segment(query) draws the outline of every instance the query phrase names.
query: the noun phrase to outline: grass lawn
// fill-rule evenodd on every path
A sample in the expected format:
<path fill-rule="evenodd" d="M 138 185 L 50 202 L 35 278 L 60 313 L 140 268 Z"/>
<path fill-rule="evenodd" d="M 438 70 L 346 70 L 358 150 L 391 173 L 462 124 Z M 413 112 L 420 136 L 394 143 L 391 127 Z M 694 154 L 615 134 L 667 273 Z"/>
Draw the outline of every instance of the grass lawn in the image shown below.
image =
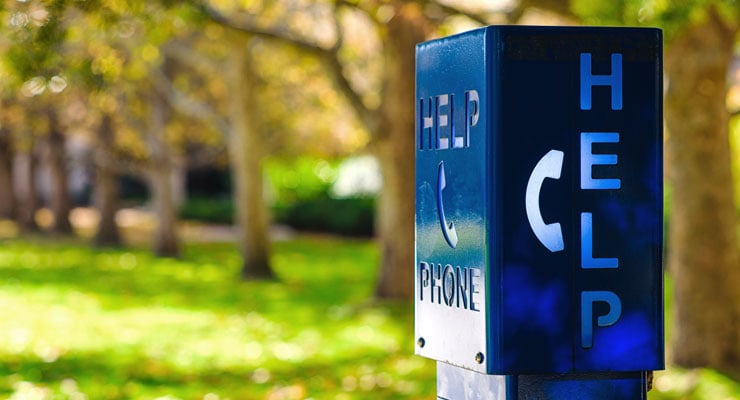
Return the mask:
<path fill-rule="evenodd" d="M 282 283 L 244 283 L 237 280 L 239 257 L 231 244 L 202 244 L 188 247 L 182 260 L 156 259 L 145 251 L 127 250 L 92 251 L 84 244 L 11 241 L 0 245 L 0 321 L 0 395 L 16 399 L 273 399 L 401 399 L 430 398 L 434 392 L 435 364 L 413 356 L 412 310 L 409 304 L 369 304 L 377 254 L 371 242 L 313 238 L 275 244 L 274 264 Z"/>
<path fill-rule="evenodd" d="M 200 244 L 187 246 L 183 260 L 157 259 L 144 250 L 124 249 L 96 251 L 81 242 L 44 239 L 4 241 L 0 247 L 0 398 L 16 399 L 317 399 L 434 399 L 435 389 L 435 363 L 413 355 L 413 311 L 410 303 L 370 303 L 378 255 L 370 241 L 312 237 L 300 237 L 291 241 L 275 243 L 274 265 L 281 282 L 240 282 L 237 278 L 240 258 L 231 244 Z M 723 400 L 740 398 L 740 385 L 711 371 L 671 371 L 658 373 L 650 399 L 700 399 Z"/>

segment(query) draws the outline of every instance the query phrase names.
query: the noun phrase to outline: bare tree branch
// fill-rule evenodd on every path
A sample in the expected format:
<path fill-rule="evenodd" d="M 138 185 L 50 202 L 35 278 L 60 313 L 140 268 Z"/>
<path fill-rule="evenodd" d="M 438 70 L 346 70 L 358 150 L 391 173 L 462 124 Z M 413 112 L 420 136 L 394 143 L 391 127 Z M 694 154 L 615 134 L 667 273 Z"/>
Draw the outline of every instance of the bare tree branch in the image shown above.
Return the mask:
<path fill-rule="evenodd" d="M 441 9 L 445 14 L 450 15 L 458 15 L 463 16 L 483 26 L 491 24 L 490 13 L 483 13 L 466 10 L 436 1 L 430 1 L 429 3 Z M 498 13 L 493 14 L 496 15 L 503 15 Z"/>
<path fill-rule="evenodd" d="M 717 26 L 723 31 L 724 35 L 729 36 L 733 36 L 737 34 L 738 26 L 732 22 L 723 17 L 722 13 L 718 9 L 716 4 L 711 4 L 708 11 L 709 17 L 713 22 Z"/>
<path fill-rule="evenodd" d="M 172 83 L 161 70 L 155 68 L 150 71 L 149 78 L 154 88 L 168 103 L 174 109 L 181 113 L 204 121 L 213 125 L 224 137 L 228 137 L 230 125 L 227 121 L 216 113 L 211 107 L 204 103 L 195 100 L 186 94 L 176 89 Z"/>
<path fill-rule="evenodd" d="M 578 21 L 581 19 L 571 10 L 571 0 L 520 0 L 514 8 L 510 12 L 511 20 L 515 22 L 520 19 L 528 8 L 534 8 L 550 12 L 574 21 Z"/>
<path fill-rule="evenodd" d="M 161 50 L 166 56 L 175 60 L 205 75 L 215 75 L 219 74 L 220 66 L 209 58 L 201 56 L 190 47 L 182 42 L 172 40 L 161 46 Z"/>
<path fill-rule="evenodd" d="M 346 7 L 351 9 L 358 10 L 363 13 L 375 24 L 379 24 L 379 22 L 375 15 L 375 11 L 377 11 L 377 4 L 374 5 L 374 9 L 372 6 L 368 9 L 369 4 L 356 0 L 335 0 L 335 7 Z"/>
<path fill-rule="evenodd" d="M 344 44 L 344 35 L 340 20 L 341 7 L 342 5 L 340 1 L 336 1 L 333 6 L 333 21 L 334 29 L 336 33 L 336 41 L 332 47 L 332 51 L 337 52 Z"/>
<path fill-rule="evenodd" d="M 300 50 L 316 55 L 320 55 L 331 50 L 326 49 L 320 45 L 307 40 L 288 29 L 280 27 L 261 27 L 256 19 L 253 15 L 241 13 L 237 19 L 237 17 L 225 15 L 215 8 L 206 3 L 201 3 L 201 8 L 208 17 L 215 22 L 226 27 L 257 36 L 275 40 L 292 46 Z"/>
<path fill-rule="evenodd" d="M 320 59 L 327 67 L 335 87 L 343 94 L 355 111 L 360 119 L 372 133 L 378 121 L 377 111 L 367 108 L 360 94 L 354 89 L 345 72 L 345 68 L 339 57 L 339 53 L 342 43 L 342 32 L 338 21 L 336 21 L 337 31 L 337 40 L 331 48 L 327 48 L 317 43 L 311 41 L 287 28 L 281 27 L 261 27 L 254 15 L 241 14 L 237 17 L 224 15 L 218 10 L 204 2 L 201 6 L 203 12 L 215 22 L 227 27 L 249 34 L 273 40 L 291 46 L 300 51 L 304 52 Z"/>

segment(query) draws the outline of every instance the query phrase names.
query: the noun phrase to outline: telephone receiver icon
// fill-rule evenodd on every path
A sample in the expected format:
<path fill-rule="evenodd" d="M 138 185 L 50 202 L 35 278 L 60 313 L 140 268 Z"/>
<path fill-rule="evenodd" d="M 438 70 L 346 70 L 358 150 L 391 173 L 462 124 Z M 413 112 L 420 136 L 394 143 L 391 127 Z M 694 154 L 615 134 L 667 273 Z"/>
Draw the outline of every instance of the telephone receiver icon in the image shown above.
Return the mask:
<path fill-rule="evenodd" d="M 438 170 L 437 189 L 437 205 L 438 213 L 443 235 L 450 247 L 455 248 L 458 242 L 458 238 L 454 224 L 453 222 L 448 223 L 445 214 L 443 202 L 443 192 L 446 187 L 446 180 L 444 167 L 444 163 L 440 162 Z"/>
<path fill-rule="evenodd" d="M 564 242 L 560 223 L 545 224 L 541 214 L 540 203 L 539 199 L 541 188 L 546 178 L 559 179 L 561 175 L 564 153 L 557 150 L 551 150 L 538 161 L 530 176 L 526 189 L 525 202 L 526 212 L 529 223 L 534 233 L 539 240 L 546 248 L 552 252 L 557 252 L 564 249 Z"/>

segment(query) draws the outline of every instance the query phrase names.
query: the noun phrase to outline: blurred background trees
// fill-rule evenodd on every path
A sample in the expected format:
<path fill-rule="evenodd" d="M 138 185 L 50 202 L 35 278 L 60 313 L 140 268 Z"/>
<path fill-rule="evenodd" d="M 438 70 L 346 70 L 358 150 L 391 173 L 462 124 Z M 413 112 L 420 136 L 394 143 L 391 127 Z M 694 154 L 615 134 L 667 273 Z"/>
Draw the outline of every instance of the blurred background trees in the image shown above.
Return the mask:
<path fill-rule="evenodd" d="M 672 202 L 667 259 L 669 272 L 674 279 L 677 304 L 672 347 L 675 362 L 688 367 L 712 366 L 738 377 L 740 373 L 740 299 L 736 286 L 740 279 L 740 253 L 738 243 L 736 201 L 733 197 L 731 155 L 729 144 L 728 78 L 737 46 L 736 38 L 740 21 L 740 8 L 727 10 L 715 5 L 704 8 L 678 32 L 674 33 L 666 54 L 665 66 L 669 79 L 665 104 L 668 138 L 666 143 L 667 175 L 672 186 Z"/>
<path fill-rule="evenodd" d="M 93 207 L 94 244 L 120 245 L 120 207 L 147 209 L 155 216 L 150 247 L 161 256 L 180 256 L 180 216 L 236 225 L 234 236 L 240 250 L 242 279 L 275 279 L 271 261 L 271 227 L 276 223 L 343 234 L 375 235 L 381 253 L 375 295 L 380 298 L 408 299 L 413 293 L 414 45 L 427 39 L 491 23 L 538 23 L 659 26 L 665 29 L 666 103 L 666 172 L 669 184 L 667 263 L 674 283 L 676 313 L 672 321 L 672 357 L 683 366 L 711 366 L 732 375 L 740 371 L 740 263 L 737 229 L 738 199 L 733 197 L 732 154 L 737 168 L 738 151 L 731 152 L 731 115 L 740 105 L 727 78 L 739 73 L 737 49 L 740 6 L 734 1 L 695 0 L 676 4 L 655 1 L 529 0 L 503 2 L 422 0 L 369 0 L 187 1 L 4 1 L 0 17 L 0 188 L 0 214 L 26 233 L 41 228 L 65 235 L 81 228 L 69 217 L 72 207 Z"/>

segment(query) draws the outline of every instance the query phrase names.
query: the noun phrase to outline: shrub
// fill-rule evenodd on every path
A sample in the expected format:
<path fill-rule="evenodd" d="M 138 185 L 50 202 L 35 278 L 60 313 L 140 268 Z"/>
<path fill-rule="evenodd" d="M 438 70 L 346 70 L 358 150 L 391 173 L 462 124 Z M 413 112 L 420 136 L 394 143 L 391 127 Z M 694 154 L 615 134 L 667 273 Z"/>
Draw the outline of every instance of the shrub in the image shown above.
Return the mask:
<path fill-rule="evenodd" d="M 355 196 L 340 193 L 333 195 L 332 187 L 343 167 L 347 176 L 342 186 L 346 192 L 347 187 L 356 189 L 357 183 L 371 180 L 362 173 L 378 174 L 372 163 L 368 164 L 368 157 L 348 160 L 344 167 L 339 162 L 306 157 L 289 160 L 268 160 L 265 164 L 266 185 L 274 222 L 290 226 L 299 230 L 333 233 L 342 235 L 361 236 L 372 236 L 374 231 L 375 200 L 372 196 L 361 191 Z M 233 223 L 234 205 L 229 195 L 222 192 L 216 197 L 208 197 L 208 190 L 199 192 L 190 187 L 189 191 L 193 197 L 189 197 L 180 211 L 181 218 L 197 220 L 212 223 Z M 220 181 L 219 175 L 208 175 L 204 180 Z"/>
<path fill-rule="evenodd" d="M 374 231 L 375 202 L 374 198 L 333 198 L 324 192 L 312 198 L 302 199 L 283 207 L 275 207 L 274 212 L 274 221 L 293 227 L 300 230 L 318 231 L 355 236 L 372 236 Z"/>
<path fill-rule="evenodd" d="M 200 221 L 210 223 L 229 224 L 233 223 L 234 207 L 232 199 L 229 197 L 220 196 L 211 198 L 205 197 L 192 197 L 188 198 L 179 211 L 180 218 Z"/>

